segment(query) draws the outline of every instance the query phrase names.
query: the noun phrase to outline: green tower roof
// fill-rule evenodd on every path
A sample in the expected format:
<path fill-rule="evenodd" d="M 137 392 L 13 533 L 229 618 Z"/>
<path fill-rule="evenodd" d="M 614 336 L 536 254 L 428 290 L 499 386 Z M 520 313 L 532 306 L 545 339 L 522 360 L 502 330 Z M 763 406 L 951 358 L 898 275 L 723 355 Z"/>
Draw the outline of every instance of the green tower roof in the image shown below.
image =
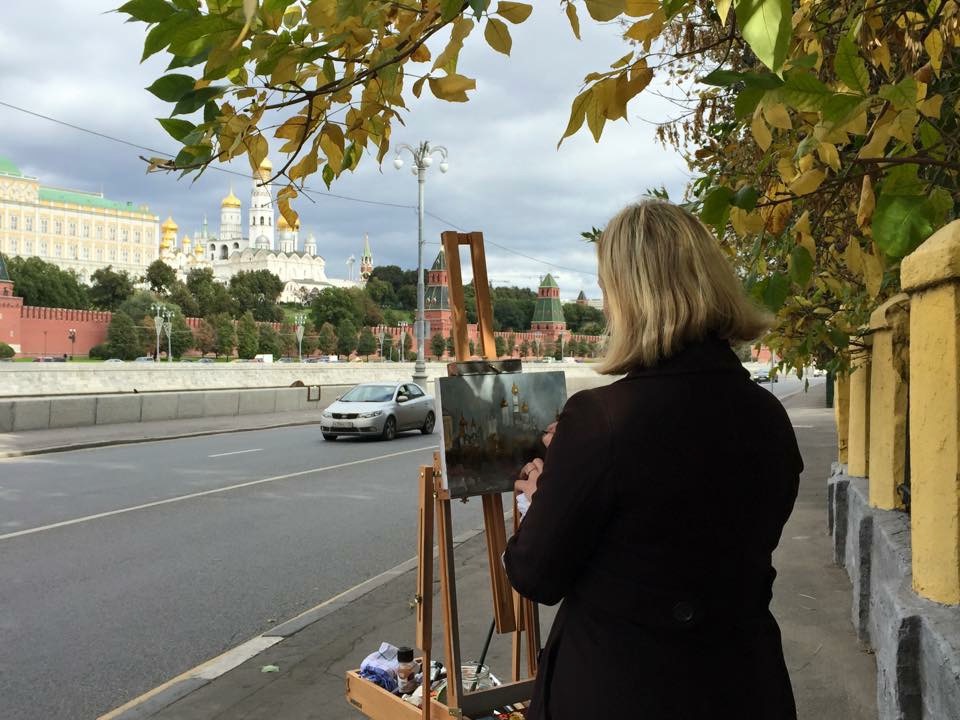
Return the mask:
<path fill-rule="evenodd" d="M 0 174 L 12 175 L 19 177 L 23 176 L 22 172 L 10 161 L 6 158 L 0 157 Z"/>
<path fill-rule="evenodd" d="M 560 288 L 556 282 L 553 278 L 551 274 L 548 273 L 542 280 L 540 286 L 542 288 Z"/>
<path fill-rule="evenodd" d="M 537 323 L 565 323 L 565 319 L 560 298 L 541 297 L 536 300 L 532 322 Z"/>
<path fill-rule="evenodd" d="M 445 254 L 442 246 L 431 268 L 431 270 L 435 271 L 446 270 Z"/>
<path fill-rule="evenodd" d="M 0 254 L 0 281 L 4 281 L 9 282 L 11 281 L 5 262 L 4 258 L 2 254 Z"/>

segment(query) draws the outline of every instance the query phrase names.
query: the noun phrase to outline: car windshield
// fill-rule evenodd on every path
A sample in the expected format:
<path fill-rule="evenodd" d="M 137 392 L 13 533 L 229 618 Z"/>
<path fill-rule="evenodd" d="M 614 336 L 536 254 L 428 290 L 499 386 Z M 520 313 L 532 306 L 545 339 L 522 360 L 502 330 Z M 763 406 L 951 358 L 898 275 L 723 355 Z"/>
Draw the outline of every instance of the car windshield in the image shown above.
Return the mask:
<path fill-rule="evenodd" d="M 344 402 L 385 402 L 392 399 L 395 388 L 395 386 L 379 385 L 360 385 L 352 389 L 340 399 Z"/>

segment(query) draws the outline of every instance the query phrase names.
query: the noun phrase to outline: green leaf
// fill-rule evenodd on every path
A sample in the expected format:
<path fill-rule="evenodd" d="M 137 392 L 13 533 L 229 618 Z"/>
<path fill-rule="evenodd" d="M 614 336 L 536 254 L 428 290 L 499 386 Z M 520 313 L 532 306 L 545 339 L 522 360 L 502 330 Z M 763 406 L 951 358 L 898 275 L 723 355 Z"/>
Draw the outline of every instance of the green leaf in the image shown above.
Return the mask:
<path fill-rule="evenodd" d="M 172 40 L 180 26 L 186 23 L 193 16 L 191 13 L 180 11 L 157 25 L 148 33 L 144 43 L 144 51 L 141 60 L 141 62 L 168 46 Z"/>
<path fill-rule="evenodd" d="M 776 312 L 782 307 L 790 291 L 790 280 L 787 275 L 781 273 L 777 273 L 760 281 L 754 288 L 754 293 L 771 311 Z"/>
<path fill-rule="evenodd" d="M 828 123 L 841 124 L 858 113 L 865 102 L 861 97 L 848 94 L 834 94 L 824 100 L 821 109 L 824 121 Z"/>
<path fill-rule="evenodd" d="M 819 58 L 818 53 L 811 53 L 809 54 L 795 58 L 791 58 L 788 63 L 791 69 L 796 68 L 803 68 L 810 69 L 814 68 Z"/>
<path fill-rule="evenodd" d="M 790 267 L 790 273 L 791 277 L 796 284 L 803 287 L 808 283 L 812 273 L 814 262 L 808 250 L 804 246 L 797 245 L 791 250 Z"/>
<path fill-rule="evenodd" d="M 459 14 L 463 5 L 462 0 L 441 0 L 440 6 L 441 12 L 441 18 L 445 21 L 451 20 Z"/>
<path fill-rule="evenodd" d="M 706 224 L 721 227 L 725 226 L 729 213 L 730 200 L 733 195 L 732 189 L 726 186 L 717 186 L 709 190 L 704 197 L 703 204 L 700 215 L 702 221 Z"/>
<path fill-rule="evenodd" d="M 210 49 L 208 48 L 194 57 L 190 57 L 174 56 L 166 69 L 171 70 L 186 67 L 193 67 L 204 63 L 208 60 L 210 53 Z"/>
<path fill-rule="evenodd" d="M 612 20 L 624 12 L 625 6 L 624 0 L 585 0 L 585 2 L 588 12 L 593 19 L 599 22 L 607 22 Z"/>
<path fill-rule="evenodd" d="M 489 7 L 490 0 L 468 0 L 468 4 L 474 12 L 475 17 L 478 21 L 484 12 Z"/>
<path fill-rule="evenodd" d="M 718 68 L 699 80 L 704 84 L 727 87 L 742 81 L 747 87 L 763 89 L 775 89 L 783 85 L 783 81 L 775 75 L 770 73 L 739 72 Z"/>
<path fill-rule="evenodd" d="M 734 206 L 751 212 L 756 206 L 759 195 L 758 191 L 752 185 L 746 185 L 737 190 L 730 202 Z"/>
<path fill-rule="evenodd" d="M 935 210 L 929 199 L 921 195 L 898 195 L 885 193 L 878 196 L 872 222 L 872 233 L 875 242 L 886 255 L 893 258 L 902 258 L 914 250 L 931 235 L 934 229 L 933 222 Z"/>
<path fill-rule="evenodd" d="M 506 0 L 501 0 L 497 6 L 496 14 L 497 14 L 513 24 L 523 23 L 532 13 L 533 7 L 527 3 L 510 2 Z"/>
<path fill-rule="evenodd" d="M 321 174 L 322 178 L 328 189 L 330 188 L 332 183 L 335 178 L 335 172 L 329 164 L 325 164 Z"/>
<path fill-rule="evenodd" d="M 700 78 L 700 82 L 704 84 L 724 87 L 732 85 L 743 80 L 744 73 L 719 68 Z"/>
<path fill-rule="evenodd" d="M 849 36 L 845 35 L 840 39 L 834 61 L 834 69 L 838 79 L 842 82 L 852 91 L 866 96 L 869 92 L 869 78 L 866 67 L 853 40 Z"/>
<path fill-rule="evenodd" d="M 117 9 L 117 12 L 128 14 L 133 19 L 148 23 L 155 23 L 160 22 L 170 17 L 176 10 L 163 0 L 131 0 Z"/>
<path fill-rule="evenodd" d="M 939 227 L 943 225 L 952 218 L 954 202 L 951 192 L 943 187 L 935 187 L 932 191 L 928 193 L 929 200 L 934 213 L 934 226 Z"/>
<path fill-rule="evenodd" d="M 196 126 L 192 123 L 186 120 L 173 118 L 156 118 L 162 127 L 176 140 L 182 142 L 195 130 Z"/>
<path fill-rule="evenodd" d="M 205 102 L 204 109 L 204 123 L 211 123 L 215 121 L 220 113 L 220 109 L 214 101 Z"/>
<path fill-rule="evenodd" d="M 182 74 L 170 74 L 157 79 L 153 84 L 146 89 L 160 99 L 167 102 L 173 102 L 177 101 L 187 93 L 193 90 L 196 80 L 190 76 Z"/>
<path fill-rule="evenodd" d="M 759 60 L 774 72 L 779 72 L 786 58 L 792 34 L 791 18 L 792 14 L 791 0 L 740 0 L 735 7 L 737 22 L 743 37 Z"/>
<path fill-rule="evenodd" d="M 784 86 L 780 90 L 781 96 L 787 104 L 798 110 L 807 111 L 817 111 L 821 109 L 825 101 L 834 94 L 828 87 L 809 72 L 802 70 L 794 70 L 786 73 Z"/>
<path fill-rule="evenodd" d="M 887 169 L 883 177 L 882 192 L 894 195 L 925 195 L 925 187 L 918 177 L 919 166 L 905 163 L 895 165 Z"/>
<path fill-rule="evenodd" d="M 182 96 L 175 106 L 172 115 L 177 115 L 190 114 L 200 109 L 209 101 L 219 96 L 224 92 L 225 88 L 214 86 L 192 91 Z"/>
<path fill-rule="evenodd" d="M 755 109 L 767 91 L 757 87 L 746 87 L 738 94 L 734 104 L 735 119 L 740 120 L 753 114 Z"/>
<path fill-rule="evenodd" d="M 918 89 L 916 80 L 912 76 L 906 78 L 895 85 L 885 85 L 881 87 L 878 93 L 881 97 L 891 102 L 895 109 L 902 110 L 916 107 L 917 89 Z"/>

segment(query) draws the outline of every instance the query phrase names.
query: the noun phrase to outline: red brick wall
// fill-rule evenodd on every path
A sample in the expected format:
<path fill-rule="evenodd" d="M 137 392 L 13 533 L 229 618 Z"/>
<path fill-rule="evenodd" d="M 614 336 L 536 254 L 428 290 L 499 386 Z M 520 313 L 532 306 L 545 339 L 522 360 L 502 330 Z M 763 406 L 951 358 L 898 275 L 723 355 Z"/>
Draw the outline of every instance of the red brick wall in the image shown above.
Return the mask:
<path fill-rule="evenodd" d="M 20 318 L 21 355 L 73 355 L 86 356 L 91 348 L 106 341 L 111 313 L 94 311 L 23 306 Z M 68 330 L 77 330 L 75 342 L 71 343 Z"/>

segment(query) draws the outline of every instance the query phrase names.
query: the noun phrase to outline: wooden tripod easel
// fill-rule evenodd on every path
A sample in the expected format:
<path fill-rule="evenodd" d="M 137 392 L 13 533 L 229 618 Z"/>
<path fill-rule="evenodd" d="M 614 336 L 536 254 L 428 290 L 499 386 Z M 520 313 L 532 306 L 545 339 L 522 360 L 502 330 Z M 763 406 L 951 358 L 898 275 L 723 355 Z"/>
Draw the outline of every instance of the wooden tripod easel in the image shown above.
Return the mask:
<path fill-rule="evenodd" d="M 416 597 L 416 645 L 421 649 L 424 671 L 424 698 L 430 698 L 429 668 L 432 655 L 434 526 L 439 554 L 440 595 L 443 617 L 447 687 L 446 703 L 424 700 L 421 710 L 361 678 L 353 671 L 347 673 L 346 698 L 369 717 L 379 720 L 452 717 L 468 719 L 500 707 L 526 702 L 531 698 L 540 644 L 539 619 L 536 604 L 517 595 L 510 586 L 501 559 L 506 546 L 505 517 L 500 493 L 481 495 L 496 627 L 498 634 L 512 633 L 512 682 L 493 688 L 468 692 L 462 686 L 459 622 L 454 560 L 450 494 L 442 487 L 439 453 L 435 453 L 433 466 L 421 466 L 419 477 L 418 564 Z M 459 251 L 461 245 L 469 245 L 476 295 L 479 337 L 479 355 L 490 360 L 496 359 L 491 306 L 482 232 L 460 233 L 449 231 L 441 235 L 446 258 L 456 360 L 463 361 L 469 359 L 468 332 Z M 527 679 L 521 679 L 522 651 L 525 644 L 527 653 Z M 514 530 L 520 520 L 514 503 Z"/>

